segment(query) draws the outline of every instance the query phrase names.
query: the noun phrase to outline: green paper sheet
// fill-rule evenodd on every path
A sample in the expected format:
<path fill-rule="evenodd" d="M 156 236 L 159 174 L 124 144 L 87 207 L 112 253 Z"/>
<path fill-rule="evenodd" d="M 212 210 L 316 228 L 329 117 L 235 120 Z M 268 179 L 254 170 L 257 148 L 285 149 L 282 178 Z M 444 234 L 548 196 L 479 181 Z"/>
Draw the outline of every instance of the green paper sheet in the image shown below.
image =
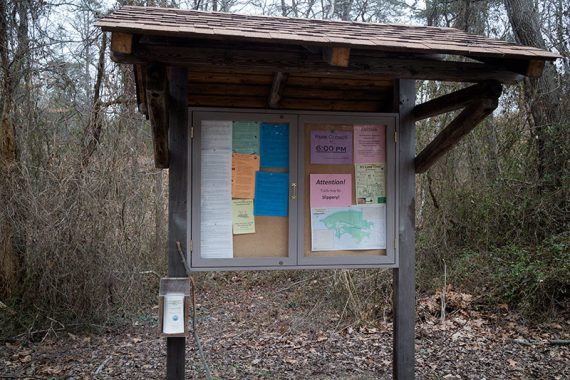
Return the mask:
<path fill-rule="evenodd" d="M 232 148 L 233 152 L 243 154 L 254 154 L 259 155 L 260 135 L 260 122 L 243 122 L 233 121 L 232 138 Z"/>

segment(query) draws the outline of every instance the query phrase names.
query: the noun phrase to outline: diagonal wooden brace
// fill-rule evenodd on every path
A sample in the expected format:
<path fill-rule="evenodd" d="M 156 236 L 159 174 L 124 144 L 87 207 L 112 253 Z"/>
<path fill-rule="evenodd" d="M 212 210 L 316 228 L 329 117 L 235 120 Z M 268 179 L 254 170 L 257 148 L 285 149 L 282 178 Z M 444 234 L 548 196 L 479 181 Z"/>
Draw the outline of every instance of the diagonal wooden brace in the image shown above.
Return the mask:
<path fill-rule="evenodd" d="M 415 158 L 415 167 L 416 173 L 422 173 L 428 170 L 435 162 L 452 148 L 468 133 L 496 109 L 498 102 L 498 97 L 494 98 L 484 98 L 473 102 L 469 105 L 422 150 Z"/>
<path fill-rule="evenodd" d="M 463 108 L 475 101 L 486 98 L 497 98 L 501 95 L 502 87 L 500 83 L 493 81 L 487 81 L 450 93 L 415 106 L 412 112 L 415 121 L 424 119 Z"/>

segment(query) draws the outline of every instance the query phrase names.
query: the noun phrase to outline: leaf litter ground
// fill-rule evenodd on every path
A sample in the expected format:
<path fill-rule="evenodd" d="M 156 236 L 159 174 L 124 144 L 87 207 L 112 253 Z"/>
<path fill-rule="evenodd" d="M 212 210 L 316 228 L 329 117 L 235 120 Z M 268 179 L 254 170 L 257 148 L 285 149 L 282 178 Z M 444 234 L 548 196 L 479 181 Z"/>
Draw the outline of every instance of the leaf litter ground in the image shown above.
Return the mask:
<path fill-rule="evenodd" d="M 235 276 L 223 284 L 207 281 L 200 285 L 198 296 L 198 328 L 214 378 L 227 379 L 386 379 L 391 378 L 392 325 L 389 319 L 357 327 L 320 298 L 299 297 L 299 287 L 265 282 L 253 284 Z M 441 318 L 441 299 L 439 295 L 419 298 L 416 334 L 416 376 L 421 379 L 570 379 L 570 346 L 565 344 L 570 337 L 570 321 L 565 320 L 529 326 L 505 307 L 494 313 L 481 313 L 471 310 L 471 296 L 446 289 L 446 308 L 450 313 Z M 41 342 L 18 340 L 3 341 L 0 353 L 0 378 L 100 379 L 162 379 L 165 374 L 166 349 L 165 340 L 157 336 L 157 308 L 153 307 L 149 313 L 125 326 L 94 334 L 74 334 L 64 331 L 46 332 Z M 187 378 L 205 378 L 194 341 L 189 339 L 187 345 Z"/>

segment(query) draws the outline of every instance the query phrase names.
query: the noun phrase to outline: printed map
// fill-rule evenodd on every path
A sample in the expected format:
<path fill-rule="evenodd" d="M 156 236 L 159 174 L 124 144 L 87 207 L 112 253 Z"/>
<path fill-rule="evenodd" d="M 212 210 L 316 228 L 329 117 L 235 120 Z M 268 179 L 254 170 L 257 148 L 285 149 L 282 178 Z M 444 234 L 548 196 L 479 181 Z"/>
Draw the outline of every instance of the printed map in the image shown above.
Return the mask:
<path fill-rule="evenodd" d="M 357 250 L 380 249 L 385 249 L 386 244 L 385 239 L 386 232 L 385 225 L 385 204 L 378 204 L 374 205 L 363 205 L 339 208 L 311 208 L 312 251 Z"/>

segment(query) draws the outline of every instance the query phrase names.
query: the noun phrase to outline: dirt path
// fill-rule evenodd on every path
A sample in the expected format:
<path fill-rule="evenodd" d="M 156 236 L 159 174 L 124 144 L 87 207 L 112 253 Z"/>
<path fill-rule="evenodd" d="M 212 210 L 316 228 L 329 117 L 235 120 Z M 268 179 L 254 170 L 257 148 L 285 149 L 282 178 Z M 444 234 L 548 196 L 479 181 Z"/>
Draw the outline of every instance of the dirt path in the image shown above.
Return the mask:
<path fill-rule="evenodd" d="M 234 286 L 230 283 L 223 286 L 205 285 L 199 293 L 199 330 L 215 378 L 230 379 L 280 378 L 285 379 L 366 379 L 391 378 L 392 325 L 388 322 L 381 322 L 366 328 L 348 328 L 334 310 L 325 308 L 318 299 L 299 301 L 298 290 L 264 284 L 255 286 Z M 550 344 L 555 339 L 570 339 L 570 321 L 527 327 L 506 311 L 500 315 L 484 316 L 472 311 L 456 310 L 443 321 L 432 314 L 436 301 L 432 299 L 420 299 L 417 333 L 417 377 L 421 379 L 570 379 L 570 346 Z M 0 378 L 117 379 L 161 379 L 165 372 L 165 341 L 156 335 L 156 307 L 147 315 L 133 322 L 130 326 L 96 335 L 48 334 L 43 342 L 23 344 L 16 342 L 3 343 L 0 353 Z M 187 378 L 204 378 L 201 365 L 193 341 L 189 341 L 187 351 Z"/>

